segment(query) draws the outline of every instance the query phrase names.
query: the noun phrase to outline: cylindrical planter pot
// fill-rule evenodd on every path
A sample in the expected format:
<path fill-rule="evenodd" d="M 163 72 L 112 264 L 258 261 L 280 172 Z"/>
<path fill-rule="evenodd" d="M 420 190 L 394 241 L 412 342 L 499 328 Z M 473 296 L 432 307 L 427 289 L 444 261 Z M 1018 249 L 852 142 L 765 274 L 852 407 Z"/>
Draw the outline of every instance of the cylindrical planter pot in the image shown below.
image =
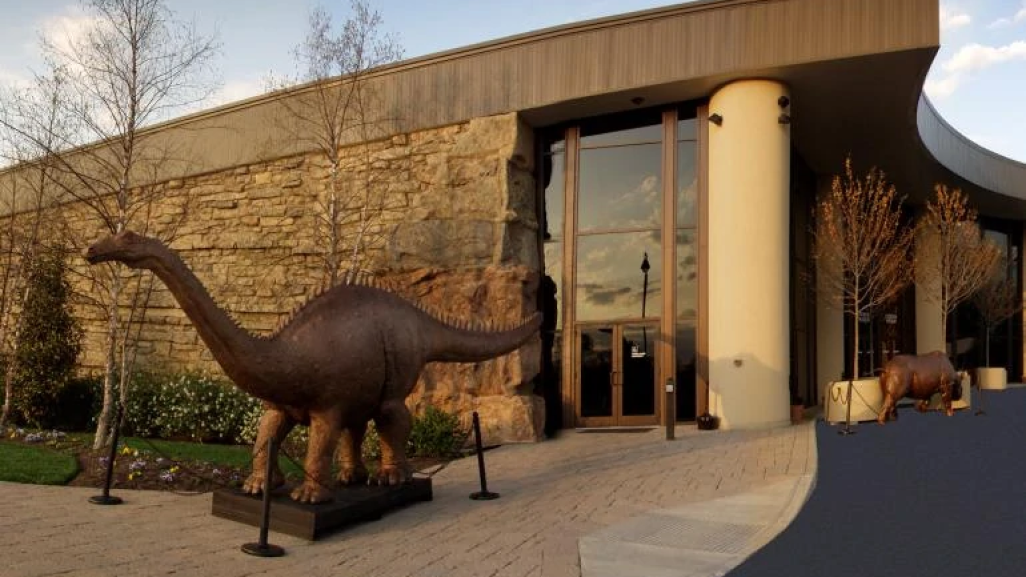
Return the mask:
<path fill-rule="evenodd" d="M 882 408 L 883 396 L 880 388 L 879 379 L 874 377 L 855 380 L 852 383 L 851 406 L 851 422 L 862 422 L 876 420 Z M 825 391 L 824 406 L 824 420 L 830 424 L 843 423 L 847 420 L 847 397 L 849 380 L 831 382 Z"/>
<path fill-rule="evenodd" d="M 982 389 L 1002 390 L 1007 388 L 1007 372 L 1005 368 L 1001 367 L 982 367 L 977 369 L 977 380 L 978 386 Z"/>

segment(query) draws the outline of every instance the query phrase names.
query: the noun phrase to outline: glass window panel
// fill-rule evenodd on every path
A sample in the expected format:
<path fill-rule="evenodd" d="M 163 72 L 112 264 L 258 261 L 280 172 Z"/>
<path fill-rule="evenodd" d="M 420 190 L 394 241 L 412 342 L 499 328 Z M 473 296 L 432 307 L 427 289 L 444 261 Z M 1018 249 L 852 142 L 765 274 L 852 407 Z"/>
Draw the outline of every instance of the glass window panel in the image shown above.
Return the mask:
<path fill-rule="evenodd" d="M 559 242 L 544 243 L 544 262 L 545 276 L 540 289 L 544 319 L 544 326 L 558 330 L 562 328 L 561 309 L 560 304 L 562 297 L 562 261 L 563 243 Z"/>
<path fill-rule="evenodd" d="M 565 153 L 560 153 L 543 156 L 542 174 L 544 191 L 544 219 L 545 225 L 544 240 L 561 238 L 563 233 L 564 215 L 564 187 Z"/>
<path fill-rule="evenodd" d="M 697 319 L 697 286 L 698 268 L 696 234 L 692 231 L 678 230 L 676 235 L 677 243 L 677 267 L 676 306 L 678 319 Z"/>
<path fill-rule="evenodd" d="M 697 119 L 692 117 L 679 120 L 677 130 L 677 137 L 678 141 L 692 140 L 691 141 L 697 140 Z"/>
<path fill-rule="evenodd" d="M 697 142 L 691 141 L 678 142 L 677 159 L 677 227 L 688 228 L 693 228 L 697 226 L 698 208 L 698 186 L 696 166 L 697 158 Z"/>
<path fill-rule="evenodd" d="M 659 227 L 661 223 L 661 144 L 650 144 L 581 151 L 578 206 L 578 225 L 581 232 L 601 230 L 652 228 Z"/>
<path fill-rule="evenodd" d="M 681 421 L 695 420 L 696 413 L 696 326 L 694 321 L 684 321 L 676 323 L 676 343 L 675 366 L 676 398 L 676 420 Z"/>
<path fill-rule="evenodd" d="M 587 128 L 582 130 L 581 147 L 588 148 L 645 143 L 658 143 L 662 141 L 662 124 L 655 124 L 649 126 L 645 126 L 610 132 L 594 133 L 590 134 Z"/>
<path fill-rule="evenodd" d="M 625 416 L 655 415 L 655 390 L 656 372 L 654 348 L 658 328 L 655 324 L 651 326 L 640 326 L 632 325 L 624 326 L 622 330 L 621 357 L 622 384 L 621 389 L 621 413 Z"/>
<path fill-rule="evenodd" d="M 643 232 L 580 236 L 577 245 L 577 266 L 576 309 L 578 321 L 607 320 L 623 318 L 658 317 L 661 312 L 661 268 L 660 231 L 655 230 Z M 646 285 L 646 276 L 642 269 L 642 263 L 647 253 L 649 266 Z"/>
<path fill-rule="evenodd" d="M 581 417 L 608 417 L 613 415 L 613 389 L 611 377 L 613 362 L 612 328 L 611 327 L 581 329 L 579 355 L 580 363 Z"/>

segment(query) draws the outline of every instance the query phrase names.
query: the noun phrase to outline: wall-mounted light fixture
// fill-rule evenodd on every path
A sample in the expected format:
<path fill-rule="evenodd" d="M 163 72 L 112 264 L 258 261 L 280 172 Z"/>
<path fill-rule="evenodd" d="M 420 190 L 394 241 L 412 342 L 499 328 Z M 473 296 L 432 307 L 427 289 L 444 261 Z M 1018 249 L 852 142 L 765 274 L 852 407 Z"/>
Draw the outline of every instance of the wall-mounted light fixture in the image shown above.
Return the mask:
<path fill-rule="evenodd" d="M 777 101 L 778 106 L 782 109 L 781 113 L 778 117 L 778 124 L 786 125 L 791 123 L 791 117 L 786 110 L 790 103 L 789 98 L 785 95 L 781 95 Z"/>
<path fill-rule="evenodd" d="M 712 123 L 718 126 L 721 126 L 723 122 L 723 118 L 719 113 L 714 113 L 709 116 L 708 120 Z"/>

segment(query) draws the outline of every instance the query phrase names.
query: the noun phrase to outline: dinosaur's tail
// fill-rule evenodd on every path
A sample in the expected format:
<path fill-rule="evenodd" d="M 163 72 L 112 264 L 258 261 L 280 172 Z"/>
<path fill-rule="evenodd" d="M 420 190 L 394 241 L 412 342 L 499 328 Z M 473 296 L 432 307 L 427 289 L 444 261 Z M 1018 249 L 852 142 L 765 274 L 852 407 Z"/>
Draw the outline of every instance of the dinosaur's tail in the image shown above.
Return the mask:
<path fill-rule="evenodd" d="M 429 351 L 426 360 L 430 362 L 477 362 L 497 357 L 515 350 L 537 332 L 542 322 L 542 314 L 536 313 L 521 325 L 511 329 L 494 331 L 485 329 L 461 328 L 438 322 L 430 333 Z"/>

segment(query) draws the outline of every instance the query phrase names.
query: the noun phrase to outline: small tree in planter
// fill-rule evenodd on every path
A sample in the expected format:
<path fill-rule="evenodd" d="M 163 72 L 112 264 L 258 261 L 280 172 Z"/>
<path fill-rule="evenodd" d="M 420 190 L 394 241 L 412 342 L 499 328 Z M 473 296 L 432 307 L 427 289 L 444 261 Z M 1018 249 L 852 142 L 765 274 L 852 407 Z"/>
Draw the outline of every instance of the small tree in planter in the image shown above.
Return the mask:
<path fill-rule="evenodd" d="M 915 268 L 915 283 L 925 291 L 926 299 L 938 305 L 940 310 L 940 325 L 948 345 L 954 353 L 953 343 L 948 342 L 948 319 L 958 305 L 971 297 L 984 286 L 993 275 L 1001 257 L 1001 252 L 995 243 L 984 237 L 976 220 L 976 211 L 969 207 L 967 198 L 960 189 L 949 189 L 946 185 L 938 184 L 935 188 L 935 198 L 926 204 L 926 213 L 919 222 L 921 248 L 917 253 Z"/>
<path fill-rule="evenodd" d="M 984 324 L 985 335 L 984 342 L 984 368 L 978 369 L 977 382 L 978 388 L 983 389 L 985 380 L 996 388 L 1003 388 L 1007 378 L 1003 372 L 1004 368 L 997 369 L 991 366 L 990 357 L 990 337 L 996 326 L 1017 313 L 1024 307 L 1015 274 L 1017 270 L 1016 262 L 1013 258 L 1005 263 L 1005 259 L 1000 259 L 989 280 L 972 296 L 972 302 L 980 314 Z M 990 374 L 995 371 L 1000 374 Z"/>
<path fill-rule="evenodd" d="M 985 285 L 993 275 L 1001 257 L 1001 251 L 995 243 L 984 237 L 976 220 L 976 211 L 968 206 L 967 198 L 960 189 L 949 189 L 946 185 L 936 184 L 934 199 L 926 204 L 926 213 L 918 223 L 919 232 L 918 238 L 922 245 L 917 254 L 915 266 L 915 283 L 924 290 L 926 300 L 934 302 L 940 309 L 940 326 L 950 356 L 957 357 L 956 342 L 948 342 L 949 334 L 948 319 L 958 305 L 968 299 Z"/>
<path fill-rule="evenodd" d="M 859 378 L 858 361 L 859 320 L 862 313 L 868 313 L 894 299 L 911 280 L 908 272 L 911 268 L 909 256 L 914 230 L 901 225 L 901 198 L 897 198 L 895 186 L 888 184 L 882 171 L 872 167 L 862 178 L 855 176 L 850 156 L 845 161 L 843 175 L 835 176 L 830 191 L 816 206 L 813 253 L 818 281 L 833 305 L 851 316 L 853 329 L 851 348 L 852 373 L 848 384 L 846 426 L 842 433 L 850 433 L 850 413 L 853 382 Z"/>

